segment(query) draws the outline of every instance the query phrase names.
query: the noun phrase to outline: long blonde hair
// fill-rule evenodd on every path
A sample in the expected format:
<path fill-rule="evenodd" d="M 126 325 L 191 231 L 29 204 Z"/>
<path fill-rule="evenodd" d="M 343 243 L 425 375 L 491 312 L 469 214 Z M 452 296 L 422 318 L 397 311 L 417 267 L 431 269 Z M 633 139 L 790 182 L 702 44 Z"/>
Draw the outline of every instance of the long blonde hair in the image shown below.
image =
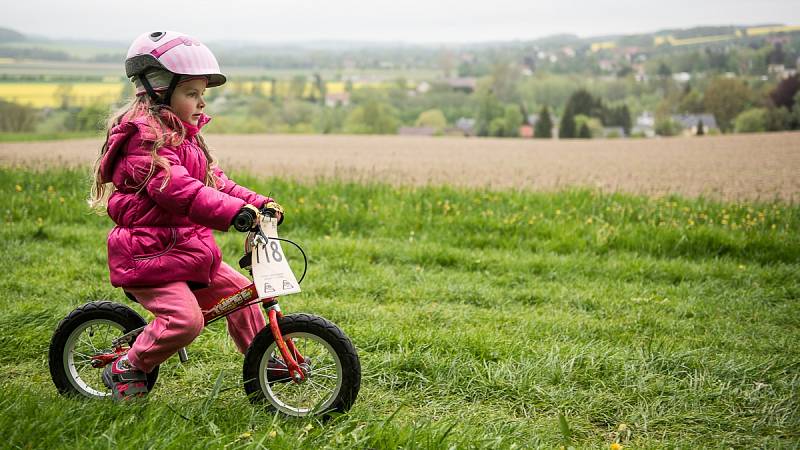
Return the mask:
<path fill-rule="evenodd" d="M 108 149 L 111 129 L 123 122 L 127 122 L 142 117 L 146 118 L 150 134 L 145 137 L 148 142 L 153 141 L 149 152 L 152 158 L 148 173 L 140 184 L 134 187 L 139 191 L 143 190 L 159 168 L 165 171 L 166 175 L 159 189 L 163 190 L 170 181 L 170 166 L 168 160 L 158 154 L 158 150 L 165 145 L 176 146 L 181 144 L 186 136 L 186 130 L 182 122 L 168 106 L 155 104 L 148 95 L 141 95 L 131 99 L 122 107 L 110 115 L 106 125 L 107 135 L 99 156 L 94 166 L 94 183 L 91 189 L 89 204 L 91 208 L 102 212 L 107 205 L 107 201 L 116 188 L 111 182 L 103 181 L 100 171 L 101 162 Z M 202 136 L 198 132 L 196 139 L 207 160 L 207 169 L 204 182 L 208 186 L 217 187 L 217 179 L 212 173 L 217 161 L 212 156 Z"/>

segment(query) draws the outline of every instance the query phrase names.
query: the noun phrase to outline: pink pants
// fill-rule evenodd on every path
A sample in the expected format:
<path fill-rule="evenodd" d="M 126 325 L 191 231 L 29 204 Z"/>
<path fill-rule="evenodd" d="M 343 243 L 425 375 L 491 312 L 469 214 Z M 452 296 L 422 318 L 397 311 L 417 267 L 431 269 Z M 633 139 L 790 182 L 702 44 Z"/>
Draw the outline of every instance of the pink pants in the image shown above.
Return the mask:
<path fill-rule="evenodd" d="M 128 360 L 137 368 L 149 373 L 152 369 L 189 344 L 200 334 L 204 327 L 204 318 L 201 310 L 209 310 L 220 300 L 251 284 L 250 280 L 223 262 L 214 277 L 210 286 L 193 292 L 185 282 L 174 282 L 158 286 L 140 287 L 128 287 L 124 289 L 132 294 L 142 306 L 155 315 L 155 319 L 150 322 L 138 337 L 128 353 Z M 240 352 L 244 353 L 257 333 L 266 326 L 266 322 L 258 304 L 233 312 L 227 316 L 228 331 Z"/>

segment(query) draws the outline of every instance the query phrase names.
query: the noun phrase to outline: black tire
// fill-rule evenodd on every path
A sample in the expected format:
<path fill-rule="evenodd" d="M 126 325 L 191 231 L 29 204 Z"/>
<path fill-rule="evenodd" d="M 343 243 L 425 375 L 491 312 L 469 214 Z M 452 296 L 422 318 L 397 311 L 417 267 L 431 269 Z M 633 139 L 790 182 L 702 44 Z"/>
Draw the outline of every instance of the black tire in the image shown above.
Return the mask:
<path fill-rule="evenodd" d="M 292 314 L 279 318 L 279 326 L 284 339 L 293 338 L 300 352 L 311 361 L 306 380 L 301 383 L 268 381 L 265 367 L 271 357 L 281 358 L 269 326 L 263 329 L 254 339 L 245 356 L 243 375 L 245 391 L 253 404 L 266 404 L 268 408 L 290 416 L 328 415 L 333 412 L 346 412 L 355 401 L 360 388 L 361 370 L 359 357 L 349 338 L 334 324 L 323 318 L 306 314 Z M 290 396 L 299 397 L 296 404 L 287 403 Z M 321 387 L 322 393 L 316 401 Z"/>
<path fill-rule="evenodd" d="M 52 379 L 59 393 L 65 395 L 78 395 L 93 398 L 110 396 L 110 392 L 101 382 L 102 369 L 96 369 L 87 365 L 88 358 L 81 356 L 82 361 L 75 361 L 75 348 L 77 344 L 87 344 L 96 349 L 110 349 L 112 340 L 124 334 L 143 326 L 147 323 L 137 312 L 126 306 L 108 301 L 96 301 L 82 305 L 71 312 L 59 323 L 51 340 L 49 351 L 49 368 Z M 149 391 L 155 385 L 158 375 L 158 366 L 148 376 L 147 386 Z M 94 339 L 94 326 L 98 327 L 104 334 Z M 89 329 L 89 334 L 83 337 L 83 332 Z M 102 348 L 95 347 L 102 344 Z"/>

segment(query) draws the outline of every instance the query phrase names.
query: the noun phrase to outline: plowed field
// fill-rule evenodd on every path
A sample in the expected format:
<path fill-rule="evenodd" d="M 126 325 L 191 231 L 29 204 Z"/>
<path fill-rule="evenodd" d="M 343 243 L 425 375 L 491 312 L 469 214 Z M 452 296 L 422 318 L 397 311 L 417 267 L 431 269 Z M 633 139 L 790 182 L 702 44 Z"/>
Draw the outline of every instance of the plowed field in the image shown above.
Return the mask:
<path fill-rule="evenodd" d="M 442 138 L 381 136 L 208 135 L 207 140 L 226 171 L 248 171 L 304 179 L 320 177 L 334 177 L 358 181 L 379 181 L 400 184 L 444 184 L 502 189 L 512 188 L 550 190 L 571 186 L 579 186 L 652 195 L 679 194 L 689 196 L 704 196 L 729 200 L 771 200 L 776 198 L 793 202 L 800 200 L 800 133 L 775 133 L 771 134 L 637 140 L 558 141 Z M 79 165 L 94 162 L 102 141 L 89 139 L 81 140 L 0 144 L 0 164 L 51 165 Z"/>

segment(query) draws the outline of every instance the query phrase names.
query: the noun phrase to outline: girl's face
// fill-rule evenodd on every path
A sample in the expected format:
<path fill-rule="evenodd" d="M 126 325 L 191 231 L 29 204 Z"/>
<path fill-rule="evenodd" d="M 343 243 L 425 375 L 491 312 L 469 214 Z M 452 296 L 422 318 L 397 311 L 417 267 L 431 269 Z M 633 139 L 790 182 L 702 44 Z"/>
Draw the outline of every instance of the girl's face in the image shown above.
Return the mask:
<path fill-rule="evenodd" d="M 197 78 L 179 84 L 175 89 L 171 98 L 170 105 L 175 114 L 182 120 L 196 126 L 205 105 L 203 97 L 207 83 L 206 78 Z"/>

